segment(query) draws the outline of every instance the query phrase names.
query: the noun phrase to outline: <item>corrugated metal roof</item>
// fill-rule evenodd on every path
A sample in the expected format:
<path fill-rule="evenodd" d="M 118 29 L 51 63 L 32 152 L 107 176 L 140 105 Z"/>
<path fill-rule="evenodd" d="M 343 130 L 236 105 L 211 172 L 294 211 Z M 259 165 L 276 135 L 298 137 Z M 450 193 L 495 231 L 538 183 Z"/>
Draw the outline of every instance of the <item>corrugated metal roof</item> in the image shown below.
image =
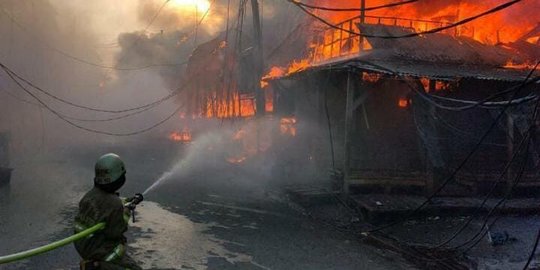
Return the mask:
<path fill-rule="evenodd" d="M 358 69 L 370 72 L 382 73 L 391 75 L 404 76 L 423 77 L 440 80 L 453 80 L 463 78 L 483 80 L 510 81 L 523 81 L 531 70 L 482 66 L 447 64 L 427 62 L 396 60 L 385 60 L 367 59 L 365 60 L 361 57 L 354 58 L 313 66 L 298 72 L 298 74 L 306 72 L 328 70 L 345 70 L 351 68 Z M 540 77 L 540 71 L 536 71 L 535 75 Z M 294 77 L 295 73 L 289 76 Z"/>
<path fill-rule="evenodd" d="M 520 81 L 525 79 L 530 71 L 525 69 L 517 69 L 496 67 L 468 65 L 446 64 L 426 62 L 393 61 L 375 60 L 363 61 L 359 59 L 350 61 L 346 65 L 351 65 L 356 68 L 363 69 L 369 71 L 382 72 L 388 74 L 392 74 L 404 76 L 425 77 L 442 80 L 452 80 L 460 78 L 464 78 L 484 80 L 516 81 Z M 540 75 L 540 71 L 535 74 Z"/>

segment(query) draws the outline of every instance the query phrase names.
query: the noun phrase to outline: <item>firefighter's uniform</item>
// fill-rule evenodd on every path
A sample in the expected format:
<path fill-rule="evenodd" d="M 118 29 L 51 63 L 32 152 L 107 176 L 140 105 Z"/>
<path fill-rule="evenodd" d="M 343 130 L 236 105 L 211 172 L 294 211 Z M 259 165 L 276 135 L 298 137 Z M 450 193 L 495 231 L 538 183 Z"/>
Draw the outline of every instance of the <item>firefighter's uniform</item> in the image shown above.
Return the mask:
<path fill-rule="evenodd" d="M 106 155 L 99 159 L 96 165 L 96 172 L 95 187 L 86 194 L 79 203 L 79 212 L 75 219 L 74 230 L 77 233 L 102 222 L 106 224 L 104 229 L 75 242 L 75 248 L 83 260 L 81 263 L 81 269 L 117 270 L 137 270 L 142 269 L 126 253 L 126 239 L 123 234 L 127 230 L 129 218 L 129 211 L 124 208 L 124 204 L 115 191 L 122 186 L 125 179 L 125 170 L 122 162 L 118 167 L 122 169 L 115 175 L 114 162 L 122 161 L 114 154 L 112 166 L 111 165 L 111 157 Z M 99 178 L 101 174 L 110 174 L 112 171 L 114 176 L 104 180 Z M 109 185 L 115 183 L 114 187 L 103 185 Z M 110 160 L 103 161 L 104 157 Z M 114 181 L 122 181 L 122 183 L 117 183 Z M 104 162 L 106 166 L 101 166 Z"/>

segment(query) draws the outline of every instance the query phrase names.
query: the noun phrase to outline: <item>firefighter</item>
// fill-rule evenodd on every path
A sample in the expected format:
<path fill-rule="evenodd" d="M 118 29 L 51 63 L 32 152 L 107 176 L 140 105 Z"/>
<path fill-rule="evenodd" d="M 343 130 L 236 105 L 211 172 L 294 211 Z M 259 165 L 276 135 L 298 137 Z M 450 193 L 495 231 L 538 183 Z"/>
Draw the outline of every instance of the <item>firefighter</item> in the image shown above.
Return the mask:
<path fill-rule="evenodd" d="M 126 232 L 130 215 L 129 209 L 125 207 L 117 192 L 124 184 L 126 180 L 126 170 L 123 162 L 118 155 L 110 153 L 99 158 L 95 166 L 94 188 L 87 192 L 79 203 L 79 212 L 75 219 L 75 233 L 80 232 L 101 222 L 105 222 L 106 225 L 104 229 L 74 243 L 77 251 L 82 258 L 81 265 L 81 270 L 117 270 L 124 269 L 137 270 L 142 269 L 137 265 L 135 261 L 126 254 L 126 239 L 123 234 Z"/>

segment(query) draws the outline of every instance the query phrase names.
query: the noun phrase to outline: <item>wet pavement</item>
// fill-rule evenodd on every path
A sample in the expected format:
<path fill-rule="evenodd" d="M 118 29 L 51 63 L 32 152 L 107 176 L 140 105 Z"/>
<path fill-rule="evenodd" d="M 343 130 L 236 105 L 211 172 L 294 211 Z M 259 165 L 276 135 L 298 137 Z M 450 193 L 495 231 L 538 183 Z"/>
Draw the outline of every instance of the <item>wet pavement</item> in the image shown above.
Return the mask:
<path fill-rule="evenodd" d="M 290 208 L 286 198 L 269 175 L 261 176 L 257 169 L 247 169 L 241 166 L 214 161 L 203 166 L 190 166 L 189 170 L 167 181 L 148 194 L 147 199 L 137 210 L 137 222 L 132 224 L 128 236 L 130 251 L 145 269 L 413 269 L 400 256 L 359 242 L 356 238 L 320 224 Z M 122 191 L 127 195 L 143 190 L 171 166 L 178 162 L 177 153 L 182 151 L 181 146 L 163 145 L 155 146 L 127 145 L 111 148 L 73 149 L 51 152 L 16 163 L 16 168 L 10 190 L 3 189 L 0 200 L 0 254 L 7 254 L 44 244 L 71 235 L 71 222 L 78 200 L 91 185 L 93 161 L 103 152 L 115 151 L 125 158 L 128 169 L 128 182 Z M 3 265 L 0 269 L 78 269 L 78 256 L 71 245 L 17 264 Z"/>

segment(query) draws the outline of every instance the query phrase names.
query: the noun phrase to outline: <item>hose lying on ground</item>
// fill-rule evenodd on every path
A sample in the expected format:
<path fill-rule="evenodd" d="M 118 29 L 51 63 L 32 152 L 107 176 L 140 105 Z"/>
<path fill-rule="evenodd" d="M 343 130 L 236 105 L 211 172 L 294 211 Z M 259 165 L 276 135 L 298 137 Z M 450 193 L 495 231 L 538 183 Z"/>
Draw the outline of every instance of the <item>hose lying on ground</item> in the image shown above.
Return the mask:
<path fill-rule="evenodd" d="M 92 227 L 71 236 L 49 244 L 43 246 L 13 254 L 4 256 L 0 256 L 0 265 L 25 259 L 56 249 L 88 236 L 96 232 L 105 228 L 105 223 L 98 223 Z"/>

